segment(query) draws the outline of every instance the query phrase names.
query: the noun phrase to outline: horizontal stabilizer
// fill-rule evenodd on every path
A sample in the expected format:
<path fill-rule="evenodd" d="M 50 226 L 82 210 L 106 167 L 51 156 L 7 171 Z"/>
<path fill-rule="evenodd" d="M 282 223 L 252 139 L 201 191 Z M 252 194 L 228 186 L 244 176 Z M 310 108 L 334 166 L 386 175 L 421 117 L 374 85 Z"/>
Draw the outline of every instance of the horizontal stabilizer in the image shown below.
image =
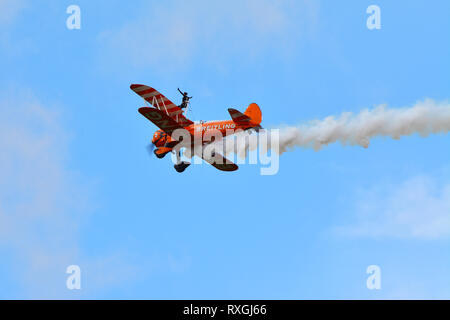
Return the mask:
<path fill-rule="evenodd" d="M 247 107 L 246 112 L 242 113 L 236 109 L 230 108 L 228 110 L 234 122 L 241 125 L 247 125 L 247 124 L 253 127 L 257 126 L 261 123 L 262 119 L 262 115 L 261 111 L 259 107 L 256 103 L 252 103 Z"/>
<path fill-rule="evenodd" d="M 250 122 L 251 121 L 250 117 L 249 117 L 237 110 L 232 108 L 229 108 L 228 111 L 233 121 L 238 124 L 245 124 Z"/>

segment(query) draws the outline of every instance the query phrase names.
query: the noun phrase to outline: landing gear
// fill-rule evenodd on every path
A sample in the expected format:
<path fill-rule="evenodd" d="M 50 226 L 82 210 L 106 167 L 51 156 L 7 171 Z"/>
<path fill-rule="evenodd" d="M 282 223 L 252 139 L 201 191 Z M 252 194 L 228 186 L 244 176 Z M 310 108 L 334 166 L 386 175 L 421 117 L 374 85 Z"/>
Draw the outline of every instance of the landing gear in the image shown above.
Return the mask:
<path fill-rule="evenodd" d="M 176 150 L 178 151 L 175 151 L 177 159 L 177 164 L 174 165 L 175 170 L 180 173 L 184 171 L 190 164 L 189 162 L 181 161 L 181 150 Z"/>
<path fill-rule="evenodd" d="M 157 150 L 159 149 L 157 149 L 153 151 L 156 157 L 160 159 L 164 158 L 170 151 L 163 153 L 157 153 Z"/>
<path fill-rule="evenodd" d="M 181 173 L 191 164 L 188 162 L 183 161 L 179 163 L 174 165 L 174 167 L 177 172 Z"/>

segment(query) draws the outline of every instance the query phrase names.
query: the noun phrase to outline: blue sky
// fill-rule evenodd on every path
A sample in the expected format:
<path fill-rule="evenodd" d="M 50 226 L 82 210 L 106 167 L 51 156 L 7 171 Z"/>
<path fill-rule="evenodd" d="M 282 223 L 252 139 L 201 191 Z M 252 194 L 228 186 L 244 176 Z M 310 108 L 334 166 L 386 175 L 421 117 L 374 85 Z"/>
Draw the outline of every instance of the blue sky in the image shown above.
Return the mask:
<path fill-rule="evenodd" d="M 282 154 L 277 175 L 261 177 L 258 165 L 242 165 L 237 172 L 223 173 L 207 165 L 192 165 L 181 175 L 175 172 L 169 159 L 150 158 L 144 149 L 156 128 L 136 112 L 144 102 L 129 89 L 130 83 L 147 83 L 178 102 L 177 86 L 193 95 L 193 115 L 196 120 L 229 119 L 227 107 L 243 110 L 251 102 L 258 102 L 263 112 L 263 127 L 298 124 L 382 104 L 404 108 L 426 98 L 447 102 L 450 97 L 449 3 L 445 1 L 347 1 L 343 3 L 327 1 L 228 1 L 224 3 L 204 1 L 134 1 L 49 1 L 45 2 L 0 0 L 0 145 L 4 151 L 0 160 L 0 298 L 137 299 L 311 299 L 450 298 L 450 171 L 449 135 L 413 136 L 395 140 L 375 138 L 368 149 L 334 144 L 318 152 L 298 149 Z M 80 265 L 83 289 L 70 291 L 65 286 L 67 265 Z M 366 267 L 374 264 L 381 268 L 382 290 L 366 289 Z M 366 29 L 366 8 L 373 3 L 381 7 L 381 30 Z M 81 7 L 81 30 L 66 29 L 67 7 L 73 3 Z"/>

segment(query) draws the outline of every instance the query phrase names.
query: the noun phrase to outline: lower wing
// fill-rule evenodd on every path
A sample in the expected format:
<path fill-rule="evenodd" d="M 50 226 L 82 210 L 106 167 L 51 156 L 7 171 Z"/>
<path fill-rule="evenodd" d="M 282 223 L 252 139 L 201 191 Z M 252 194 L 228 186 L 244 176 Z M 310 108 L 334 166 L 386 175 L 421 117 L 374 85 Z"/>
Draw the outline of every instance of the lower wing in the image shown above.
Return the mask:
<path fill-rule="evenodd" d="M 236 171 L 238 168 L 238 166 L 220 154 L 214 151 L 212 155 L 206 156 L 203 151 L 202 154 L 195 154 L 200 157 L 205 161 L 213 166 L 219 170 L 224 171 Z"/>

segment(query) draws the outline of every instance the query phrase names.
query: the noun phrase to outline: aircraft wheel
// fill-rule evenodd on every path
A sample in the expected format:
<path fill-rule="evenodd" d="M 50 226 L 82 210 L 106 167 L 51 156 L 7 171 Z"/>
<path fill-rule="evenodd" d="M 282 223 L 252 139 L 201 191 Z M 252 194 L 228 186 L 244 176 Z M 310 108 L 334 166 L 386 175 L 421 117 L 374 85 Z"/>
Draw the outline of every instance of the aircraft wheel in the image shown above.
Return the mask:
<path fill-rule="evenodd" d="M 174 167 L 177 172 L 181 173 L 191 164 L 187 162 L 182 161 L 184 162 L 178 163 L 180 164 L 175 164 Z"/>
<path fill-rule="evenodd" d="M 156 157 L 160 159 L 164 158 L 167 154 L 168 152 L 160 154 L 157 153 L 157 150 L 154 150 L 154 153 Z"/>

